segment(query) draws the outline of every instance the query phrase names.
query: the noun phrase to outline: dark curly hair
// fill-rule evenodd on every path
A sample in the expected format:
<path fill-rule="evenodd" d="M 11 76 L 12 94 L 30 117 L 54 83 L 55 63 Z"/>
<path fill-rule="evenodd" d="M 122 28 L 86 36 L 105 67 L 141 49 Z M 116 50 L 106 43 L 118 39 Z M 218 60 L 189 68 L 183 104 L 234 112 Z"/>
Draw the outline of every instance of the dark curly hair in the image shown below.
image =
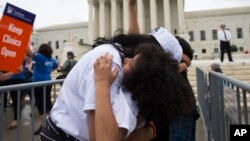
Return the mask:
<path fill-rule="evenodd" d="M 147 121 L 155 120 L 161 123 L 168 123 L 171 119 L 179 116 L 183 113 L 187 113 L 191 111 L 185 108 L 187 103 L 185 102 L 183 93 L 182 92 L 187 89 L 181 80 L 178 71 L 178 62 L 172 58 L 170 53 L 164 52 L 162 48 L 158 45 L 152 44 L 142 44 L 135 50 L 135 54 L 139 54 L 139 58 L 136 62 L 135 68 L 125 77 L 123 83 L 132 93 L 132 99 L 136 101 L 138 105 L 139 109 L 141 115 L 145 117 Z"/>
<path fill-rule="evenodd" d="M 38 50 L 38 53 L 40 53 L 48 58 L 51 58 L 52 56 L 53 50 L 49 44 L 44 43 L 42 44 L 41 44 Z"/>
<path fill-rule="evenodd" d="M 141 54 L 137 62 L 136 60 L 136 66 L 124 79 L 123 83 L 132 93 L 132 98 L 137 102 L 141 115 L 143 116 L 149 121 L 151 120 L 159 122 L 159 125 L 166 126 L 171 119 L 176 118 L 184 114 L 190 113 L 190 109 L 186 108 L 189 103 L 185 101 L 184 94 L 181 93 L 190 89 L 186 86 L 183 80 L 178 72 L 178 62 L 174 60 L 171 53 L 167 53 L 161 48 L 159 44 L 154 37 L 149 35 L 135 34 L 120 34 L 110 39 L 100 38 L 96 39 L 93 48 L 102 44 L 112 44 L 119 52 L 123 52 L 125 57 L 132 57 L 137 54 Z M 118 43 L 122 48 L 122 50 L 118 47 L 116 43 Z"/>

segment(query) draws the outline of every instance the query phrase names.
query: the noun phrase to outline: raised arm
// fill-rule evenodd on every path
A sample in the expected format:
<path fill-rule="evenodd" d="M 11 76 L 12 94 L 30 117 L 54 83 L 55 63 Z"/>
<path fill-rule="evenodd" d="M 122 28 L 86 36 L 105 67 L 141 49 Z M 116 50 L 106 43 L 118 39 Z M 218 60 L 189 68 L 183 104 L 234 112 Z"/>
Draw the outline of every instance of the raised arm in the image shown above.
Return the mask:
<path fill-rule="evenodd" d="M 139 34 L 140 32 L 138 21 L 137 16 L 137 5 L 136 7 L 137 0 L 129 0 L 129 33 L 132 34 Z"/>
<path fill-rule="evenodd" d="M 96 102 L 96 106 L 94 118 L 95 139 L 97 141 L 120 141 L 124 138 L 126 134 L 126 130 L 122 128 L 119 128 L 112 110 L 110 98 L 110 88 L 111 84 L 115 79 L 118 74 L 118 70 L 116 67 L 113 72 L 111 71 L 112 63 L 112 57 L 105 55 L 100 58 L 99 57 L 94 65 L 95 84 Z"/>

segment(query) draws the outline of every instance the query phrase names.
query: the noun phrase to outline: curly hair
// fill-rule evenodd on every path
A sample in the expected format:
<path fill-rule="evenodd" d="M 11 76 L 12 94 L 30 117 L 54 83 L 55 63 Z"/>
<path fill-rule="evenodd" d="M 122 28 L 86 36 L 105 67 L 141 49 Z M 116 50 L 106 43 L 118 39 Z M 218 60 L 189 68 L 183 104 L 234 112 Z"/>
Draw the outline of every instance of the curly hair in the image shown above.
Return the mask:
<path fill-rule="evenodd" d="M 53 50 L 49 44 L 44 43 L 42 44 L 41 44 L 38 50 L 38 53 L 40 53 L 48 58 L 51 58 L 52 56 Z"/>
<path fill-rule="evenodd" d="M 142 44 L 135 50 L 135 54 L 139 54 L 139 58 L 136 62 L 135 68 L 124 78 L 123 83 L 132 93 L 132 99 L 136 101 L 139 108 L 140 114 L 145 117 L 148 121 L 152 120 L 163 121 L 160 123 L 167 123 L 173 118 L 177 117 L 183 113 L 187 113 L 191 111 L 185 108 L 186 104 L 183 93 L 182 93 L 186 87 L 182 82 L 180 78 L 180 74 L 178 74 L 178 62 L 172 58 L 171 54 L 164 52 L 162 48 L 158 45 L 150 44 Z"/>

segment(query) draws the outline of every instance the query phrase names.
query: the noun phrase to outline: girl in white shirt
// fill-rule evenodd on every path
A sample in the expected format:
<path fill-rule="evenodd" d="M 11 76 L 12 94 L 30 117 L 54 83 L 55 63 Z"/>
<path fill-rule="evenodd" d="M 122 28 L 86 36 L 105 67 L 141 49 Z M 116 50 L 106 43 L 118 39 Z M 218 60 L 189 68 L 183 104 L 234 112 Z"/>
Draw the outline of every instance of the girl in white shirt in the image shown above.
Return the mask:
<path fill-rule="evenodd" d="M 151 36 L 145 35 L 129 35 L 121 34 L 110 40 L 97 40 L 98 46 L 83 56 L 69 74 L 65 80 L 60 92 L 58 99 L 53 107 L 45 128 L 44 127 L 41 133 L 41 140 L 83 140 L 103 140 L 97 131 L 107 131 L 107 140 L 125 139 L 136 127 L 138 114 L 140 110 L 140 114 L 148 120 L 159 117 L 166 118 L 170 118 L 178 113 L 181 106 L 181 95 L 176 94 L 178 91 L 178 62 L 173 59 L 171 54 L 165 53 L 159 45 L 149 44 L 139 46 L 140 44 L 151 40 Z M 112 65 L 113 70 L 116 66 L 119 71 L 116 78 L 110 87 L 110 101 L 114 118 L 117 127 L 111 128 L 108 126 L 95 127 L 98 126 L 96 118 L 97 109 L 96 90 L 94 79 L 94 72 L 93 65 L 98 57 L 102 56 L 105 52 L 113 56 Z M 133 94 L 119 86 L 123 83 Z M 134 59 L 128 58 L 124 59 L 124 57 L 131 57 Z M 111 130 L 119 128 L 114 132 Z M 169 114 L 165 114 L 167 110 Z M 138 48 L 135 52 L 135 48 Z"/>

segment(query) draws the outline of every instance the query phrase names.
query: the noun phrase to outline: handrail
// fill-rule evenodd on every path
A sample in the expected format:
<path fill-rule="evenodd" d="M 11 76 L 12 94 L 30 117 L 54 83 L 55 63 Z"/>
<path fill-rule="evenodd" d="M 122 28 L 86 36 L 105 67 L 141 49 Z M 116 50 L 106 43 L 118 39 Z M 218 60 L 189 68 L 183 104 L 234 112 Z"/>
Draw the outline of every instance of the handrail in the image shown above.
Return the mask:
<path fill-rule="evenodd" d="M 198 99 L 201 116 L 204 122 L 206 130 L 207 139 L 210 141 L 225 141 L 230 140 L 230 124 L 249 124 L 248 110 L 250 101 L 248 101 L 247 96 L 250 92 L 250 84 L 243 82 L 231 77 L 224 74 L 219 73 L 212 71 L 207 72 L 198 67 L 196 69 Z"/>

